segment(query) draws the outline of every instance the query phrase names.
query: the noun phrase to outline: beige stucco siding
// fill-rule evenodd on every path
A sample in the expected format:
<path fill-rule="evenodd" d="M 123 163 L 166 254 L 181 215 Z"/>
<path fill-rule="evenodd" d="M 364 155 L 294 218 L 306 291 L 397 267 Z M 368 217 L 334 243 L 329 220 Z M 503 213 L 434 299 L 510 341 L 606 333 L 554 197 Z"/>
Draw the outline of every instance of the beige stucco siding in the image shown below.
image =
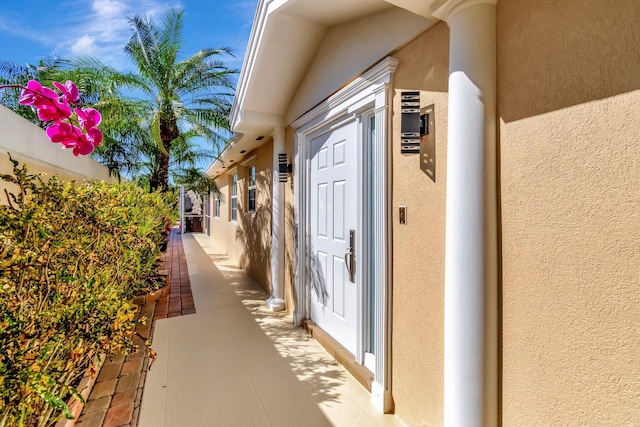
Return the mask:
<path fill-rule="evenodd" d="M 409 425 L 443 425 L 443 360 L 445 201 L 447 120 L 447 104 L 449 31 L 446 24 L 440 23 L 392 55 L 400 61 L 394 77 L 393 118 L 392 126 L 393 186 L 392 192 L 393 230 L 392 374 L 392 390 L 397 416 Z M 436 118 L 436 182 L 432 181 L 420 168 L 419 155 L 401 155 L 400 150 L 400 92 L 421 90 L 421 106 L 434 105 Z M 398 206 L 407 206 L 407 224 L 399 225 Z"/>
<path fill-rule="evenodd" d="M 640 24 L 640 3 L 635 0 L 597 1 L 555 1 L 501 0 L 497 7 L 498 67 L 503 278 L 503 333 L 502 380 L 503 424 L 507 426 L 607 426 L 640 425 Z"/>
<path fill-rule="evenodd" d="M 238 227 L 236 231 L 236 237 L 244 246 L 243 254 L 240 259 L 240 266 L 266 290 L 270 290 L 271 282 L 271 218 L 272 206 L 271 202 L 272 180 L 273 145 L 270 141 L 246 156 L 246 158 L 256 155 L 255 161 L 244 166 L 240 164 L 238 168 L 243 170 L 242 196 L 239 201 Z M 248 169 L 250 165 L 255 165 L 257 170 L 256 189 L 256 213 L 249 213 L 247 205 L 247 185 Z"/>
<path fill-rule="evenodd" d="M 229 255 L 230 261 L 244 269 L 259 285 L 269 292 L 271 284 L 271 204 L 272 162 L 273 146 L 272 142 L 268 141 L 257 149 L 238 159 L 227 159 L 228 170 L 234 167 L 238 177 L 238 208 L 237 221 L 230 221 L 230 185 L 231 175 L 226 173 L 215 179 L 222 193 L 222 199 L 220 209 L 220 218 L 211 218 L 211 234 L 210 239 L 213 246 L 218 251 Z M 251 165 L 256 165 L 256 212 L 251 213 L 247 211 L 247 196 L 248 170 Z M 255 154 L 255 160 L 243 165 L 246 160 L 252 158 Z M 231 165 L 228 160 L 235 160 Z"/>
<path fill-rule="evenodd" d="M 230 189 L 229 185 L 230 181 L 230 176 L 224 173 L 215 179 L 217 185 L 220 191 L 220 217 L 212 216 L 210 223 L 211 230 L 210 233 L 210 242 L 212 246 L 217 253 L 225 254 L 229 256 L 231 262 L 237 265 L 242 252 L 242 248 L 236 240 L 236 234 L 237 224 L 229 221 L 230 215 L 229 207 L 230 205 Z"/>
<path fill-rule="evenodd" d="M 273 142 L 270 138 L 261 146 L 237 159 L 225 159 L 226 171 L 234 168 L 238 176 L 238 214 L 236 222 L 230 221 L 230 175 L 225 172 L 215 179 L 221 192 L 220 218 L 211 217 L 210 243 L 217 252 L 227 254 L 231 263 L 237 265 L 243 269 L 267 291 L 271 292 L 271 239 Z M 293 185 L 293 175 L 290 176 L 285 186 L 285 276 L 284 291 L 287 311 L 291 312 L 294 308 L 295 246 L 295 223 Z M 256 213 L 247 213 L 247 187 L 248 167 L 254 164 L 257 168 L 257 188 Z M 288 127 L 285 138 L 285 151 L 289 157 L 289 161 L 293 162 L 295 152 L 293 130 Z M 255 160 L 243 165 L 254 156 Z M 234 160 L 233 164 L 228 162 Z"/>

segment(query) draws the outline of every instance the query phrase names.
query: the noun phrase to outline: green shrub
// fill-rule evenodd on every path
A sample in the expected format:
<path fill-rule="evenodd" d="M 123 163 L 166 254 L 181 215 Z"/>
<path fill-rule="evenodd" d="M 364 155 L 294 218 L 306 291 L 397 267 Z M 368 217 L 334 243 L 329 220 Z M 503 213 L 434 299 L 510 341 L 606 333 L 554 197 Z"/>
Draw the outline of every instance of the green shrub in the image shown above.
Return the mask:
<path fill-rule="evenodd" d="M 147 293 L 161 286 L 157 273 L 161 244 L 165 240 L 167 227 L 176 216 L 172 195 L 150 194 L 132 184 L 108 184 L 101 182 L 86 182 L 79 186 L 59 181 L 55 176 L 45 183 L 37 175 L 29 175 L 26 167 L 14 162 L 14 174 L 0 176 L 3 180 L 17 184 L 20 190 L 9 197 L 9 205 L 0 206 L 0 426 L 49 425 L 62 415 L 70 415 L 64 401 L 75 391 L 73 387 L 88 369 L 95 370 L 98 354 L 128 354 L 132 347 L 131 335 L 135 327 L 135 306 L 129 302 L 134 296 Z"/>

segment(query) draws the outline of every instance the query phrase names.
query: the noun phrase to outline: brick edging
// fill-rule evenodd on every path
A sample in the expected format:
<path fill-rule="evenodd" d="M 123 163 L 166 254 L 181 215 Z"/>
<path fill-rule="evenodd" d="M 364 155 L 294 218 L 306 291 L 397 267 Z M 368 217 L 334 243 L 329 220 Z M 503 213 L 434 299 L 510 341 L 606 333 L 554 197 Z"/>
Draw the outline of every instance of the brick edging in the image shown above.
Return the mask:
<path fill-rule="evenodd" d="M 144 325 L 138 324 L 133 339 L 139 350 L 126 358 L 118 358 L 105 362 L 98 377 L 96 395 L 90 394 L 88 402 L 78 421 L 78 426 L 87 427 L 99 427 L 105 425 L 127 425 L 133 427 L 137 426 L 146 376 L 150 360 L 143 342 L 152 339 L 156 319 L 158 319 L 195 313 L 195 309 L 181 236 L 176 229 L 172 230 L 167 250 L 162 257 L 162 272 L 166 272 L 168 284 L 162 291 L 144 299 L 144 303 L 137 315 L 146 317 L 149 321 Z"/>

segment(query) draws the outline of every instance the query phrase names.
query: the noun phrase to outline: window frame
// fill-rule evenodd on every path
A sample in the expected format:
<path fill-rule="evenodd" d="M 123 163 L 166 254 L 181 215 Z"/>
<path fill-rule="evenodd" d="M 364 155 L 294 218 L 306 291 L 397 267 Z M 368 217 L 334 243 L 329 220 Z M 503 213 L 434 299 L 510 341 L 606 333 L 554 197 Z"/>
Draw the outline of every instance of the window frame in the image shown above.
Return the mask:
<path fill-rule="evenodd" d="M 247 212 L 252 213 L 256 213 L 257 203 L 257 169 L 255 165 L 247 166 L 248 171 L 247 178 Z"/>
<path fill-rule="evenodd" d="M 210 223 L 212 207 L 211 198 L 211 193 L 210 191 L 206 193 L 206 198 L 203 198 L 204 209 L 203 210 L 205 226 L 206 234 L 210 236 L 210 231 L 211 227 Z"/>
<path fill-rule="evenodd" d="M 238 212 L 238 175 L 235 170 L 230 176 L 230 183 L 229 187 L 230 197 L 229 210 L 230 208 L 229 217 L 229 222 L 237 222 Z"/>
<path fill-rule="evenodd" d="M 214 213 L 213 217 L 219 219 L 220 217 L 220 196 L 216 193 L 214 193 L 214 200 L 213 207 Z"/>

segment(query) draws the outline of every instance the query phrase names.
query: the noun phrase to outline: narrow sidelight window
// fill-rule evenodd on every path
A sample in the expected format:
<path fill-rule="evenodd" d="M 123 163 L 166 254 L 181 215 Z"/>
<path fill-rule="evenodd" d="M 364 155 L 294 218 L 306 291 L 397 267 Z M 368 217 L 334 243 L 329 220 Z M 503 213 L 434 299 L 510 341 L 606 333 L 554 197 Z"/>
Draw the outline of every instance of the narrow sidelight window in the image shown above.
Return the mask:
<path fill-rule="evenodd" d="M 249 212 L 256 212 L 256 167 L 252 166 L 248 168 L 249 173 L 248 176 L 248 204 L 247 204 Z"/>
<path fill-rule="evenodd" d="M 238 191 L 237 186 L 238 178 L 237 174 L 233 174 L 231 178 L 230 193 L 230 221 L 237 221 L 238 199 L 237 201 Z"/>

